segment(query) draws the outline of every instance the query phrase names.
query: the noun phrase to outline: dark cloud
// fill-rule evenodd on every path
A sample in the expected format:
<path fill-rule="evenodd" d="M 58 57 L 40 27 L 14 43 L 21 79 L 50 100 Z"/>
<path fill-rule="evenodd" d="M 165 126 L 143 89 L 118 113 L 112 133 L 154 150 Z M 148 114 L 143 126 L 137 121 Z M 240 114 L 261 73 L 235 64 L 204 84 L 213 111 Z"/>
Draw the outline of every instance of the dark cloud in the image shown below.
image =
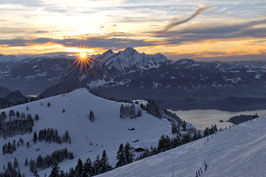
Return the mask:
<path fill-rule="evenodd" d="M 172 60 L 178 60 L 184 58 L 192 58 L 196 60 L 203 61 L 243 61 L 262 60 L 266 60 L 266 53 L 257 54 L 241 55 L 236 54 L 232 55 L 228 55 L 228 53 L 224 52 L 205 52 L 203 53 L 189 53 L 185 54 L 171 53 L 164 53 L 165 56 Z M 208 57 L 203 57 L 201 56 L 211 55 Z"/>
<path fill-rule="evenodd" d="M 194 58 L 201 61 L 250 61 L 255 60 L 253 61 L 258 60 L 266 60 L 266 54 L 264 53 L 260 54 L 256 54 L 252 55 L 253 54 L 247 55 L 235 55 L 227 56 L 229 55 L 224 56 L 210 57 L 198 57 L 200 56 L 194 57 Z"/>
<path fill-rule="evenodd" d="M 27 46 L 37 44 L 53 43 L 57 44 L 61 44 L 68 47 L 81 47 L 80 44 L 84 44 L 89 47 L 92 48 L 96 48 L 117 49 L 122 49 L 126 47 L 124 46 L 138 47 L 145 46 L 149 46 L 153 45 L 153 43 L 142 40 L 126 39 L 116 38 L 96 37 L 89 37 L 87 38 L 82 40 L 74 38 L 62 39 L 41 38 L 34 39 L 30 40 L 22 39 L 2 40 L 0 40 L 0 45 L 17 46 Z"/>
<path fill-rule="evenodd" d="M 38 34 L 49 33 L 52 31 L 48 31 L 42 30 L 40 31 L 34 31 L 34 33 Z"/>
<path fill-rule="evenodd" d="M 247 37 L 255 38 L 259 38 L 266 37 L 266 27 L 258 27 L 258 25 L 265 25 L 266 23 L 266 18 L 261 18 L 263 19 L 254 20 L 243 23 L 229 24 L 208 25 L 202 26 L 190 26 L 179 30 L 173 31 L 159 31 L 153 32 L 152 36 L 158 38 L 162 38 L 166 39 L 164 40 L 166 44 L 180 44 L 186 42 L 192 42 L 197 41 L 221 39 L 221 40 L 225 39 L 242 38 L 249 38 Z"/>

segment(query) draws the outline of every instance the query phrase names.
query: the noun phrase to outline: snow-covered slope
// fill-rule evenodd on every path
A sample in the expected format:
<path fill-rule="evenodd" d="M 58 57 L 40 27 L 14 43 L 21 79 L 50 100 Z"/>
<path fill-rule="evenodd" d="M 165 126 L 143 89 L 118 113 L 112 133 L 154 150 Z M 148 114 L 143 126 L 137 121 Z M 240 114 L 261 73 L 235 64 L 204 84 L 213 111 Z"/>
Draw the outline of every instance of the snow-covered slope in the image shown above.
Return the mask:
<path fill-rule="evenodd" d="M 160 119 L 153 116 L 142 110 L 142 116 L 135 119 L 126 118 L 121 120 L 120 115 L 120 108 L 121 104 L 125 105 L 130 104 L 107 100 L 90 94 L 87 89 L 79 89 L 69 93 L 52 97 L 6 109 L 0 110 L 0 112 L 5 111 L 8 116 L 9 110 L 30 113 L 33 115 L 39 114 L 40 120 L 36 121 L 31 134 L 26 134 L 4 139 L 0 136 L 0 147 L 7 142 L 11 142 L 15 139 L 23 138 L 25 143 L 29 141 L 31 146 L 28 150 L 25 146 L 21 146 L 12 154 L 1 155 L 0 163 L 1 171 L 3 166 L 9 161 L 13 162 L 15 156 L 18 160 L 21 172 L 26 173 L 26 177 L 30 175 L 29 168 L 24 166 L 24 162 L 26 158 L 31 159 L 36 159 L 38 155 L 44 156 L 50 154 L 56 150 L 67 147 L 69 151 L 73 152 L 75 159 L 64 161 L 60 163 L 61 169 L 67 170 L 71 167 L 75 166 L 78 158 L 84 160 L 90 157 L 93 161 L 97 154 L 101 155 L 102 151 L 106 150 L 111 164 L 114 165 L 116 161 L 116 153 L 120 144 L 128 142 L 134 147 L 147 147 L 157 144 L 159 137 L 163 134 L 171 134 L 171 123 L 165 119 Z M 67 129 L 71 137 L 72 143 L 68 144 L 64 143 L 60 144 L 40 142 L 36 144 L 33 143 L 33 133 L 45 128 L 56 128 L 61 136 Z M 95 117 L 95 123 L 89 120 L 89 112 L 93 110 Z M 49 174 L 50 168 L 39 172 L 40 175 Z M 146 104 L 146 101 L 138 100 L 138 104 L 135 105 L 139 108 L 140 103 Z M 46 106 L 48 102 L 52 103 L 50 107 Z M 129 128 L 136 128 L 131 132 Z M 64 108 L 65 112 L 62 111 Z M 27 106 L 29 110 L 27 111 Z"/>
<path fill-rule="evenodd" d="M 202 168 L 203 173 L 199 176 L 208 177 L 259 177 L 266 176 L 266 171 L 265 167 L 266 161 L 266 117 L 264 116 L 250 122 L 245 123 L 203 139 L 190 143 L 167 152 L 162 153 L 152 157 L 138 161 L 123 167 L 114 170 L 105 174 L 99 175 L 103 177 L 181 177 L 196 177 L 196 172 Z M 204 161 L 207 165 L 207 171 L 204 170 Z"/>

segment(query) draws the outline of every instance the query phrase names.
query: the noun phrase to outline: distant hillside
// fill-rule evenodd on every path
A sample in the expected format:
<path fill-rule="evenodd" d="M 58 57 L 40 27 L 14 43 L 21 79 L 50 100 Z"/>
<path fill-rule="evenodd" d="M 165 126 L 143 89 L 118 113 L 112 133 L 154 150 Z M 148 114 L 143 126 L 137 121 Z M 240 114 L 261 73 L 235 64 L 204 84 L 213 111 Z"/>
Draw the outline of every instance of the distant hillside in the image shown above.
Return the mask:
<path fill-rule="evenodd" d="M 9 88 L 3 87 L 0 86 L 0 98 L 2 98 L 6 96 L 10 93 L 11 93 L 11 90 L 7 89 Z"/>
<path fill-rule="evenodd" d="M 48 98 L 9 108 L 0 110 L 0 114 L 4 112 L 0 117 L 0 126 L 4 127 L 0 131 L 0 147 L 16 140 L 16 149 L 13 148 L 5 150 L 6 153 L 1 156 L 0 163 L 1 167 L 6 166 L 9 161 L 13 163 L 15 157 L 17 159 L 21 172 L 26 174 L 27 177 L 33 174 L 29 171 L 29 167 L 24 165 L 26 157 L 30 162 L 31 158 L 35 160 L 39 155 L 45 156 L 59 149 L 67 148 L 74 155 L 74 159 L 67 159 L 60 163 L 60 166 L 67 170 L 71 167 L 75 166 L 79 157 L 83 160 L 90 158 L 93 160 L 106 149 L 112 167 L 116 162 L 116 153 L 120 144 L 129 142 L 134 148 L 148 148 L 152 145 L 156 145 L 162 134 L 173 136 L 171 132 L 172 124 L 181 125 L 180 129 L 181 133 L 194 132 L 195 128 L 191 124 L 186 124 L 186 131 L 182 129 L 183 122 L 177 117 L 172 117 L 165 114 L 155 107 L 148 106 L 148 101 L 138 100 L 127 102 L 117 102 L 104 99 L 96 96 L 89 93 L 87 89 L 79 89 L 69 93 Z M 55 138 L 39 142 L 40 135 L 39 131 L 50 128 L 57 130 L 54 134 Z M 60 137 L 64 135 L 67 130 L 71 139 L 71 144 L 64 142 Z M 38 169 L 38 173 L 43 177 L 45 173 L 50 174 L 51 167 L 47 169 Z M 23 126 L 13 127 L 18 124 L 6 124 L 16 120 L 24 121 Z M 147 105 L 147 109 L 141 108 L 140 104 Z M 35 131 L 36 133 L 36 145 L 34 142 Z M 120 114 L 122 104 L 124 108 Z M 22 138 L 23 144 L 19 143 Z M 11 128 L 5 129 L 7 125 Z"/>

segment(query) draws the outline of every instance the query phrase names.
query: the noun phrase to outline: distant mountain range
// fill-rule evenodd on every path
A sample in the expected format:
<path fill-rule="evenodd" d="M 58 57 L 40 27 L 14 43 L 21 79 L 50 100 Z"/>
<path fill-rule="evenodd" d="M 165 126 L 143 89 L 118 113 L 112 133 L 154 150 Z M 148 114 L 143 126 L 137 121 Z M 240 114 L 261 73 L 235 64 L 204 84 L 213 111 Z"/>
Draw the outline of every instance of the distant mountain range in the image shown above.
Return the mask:
<path fill-rule="evenodd" d="M 7 87 L 11 90 L 20 90 L 23 94 L 28 95 L 37 95 L 47 88 L 60 82 L 65 76 L 70 66 L 71 60 L 63 58 L 53 58 L 47 57 L 18 59 L 14 57 L 10 56 L 0 56 L 0 85 Z M 0 93 L 1 95 L 1 90 Z"/>
<path fill-rule="evenodd" d="M 28 98 L 23 95 L 20 91 L 16 91 L 12 92 L 9 90 L 8 95 L 7 93 L 4 97 L 3 94 L 0 98 L 0 108 L 4 108 L 15 105 L 25 103 L 29 101 L 30 101 L 31 98 Z M 2 92 L 1 92 L 2 94 L 4 93 Z"/>
<path fill-rule="evenodd" d="M 161 54 L 149 55 L 142 53 L 138 53 L 134 48 L 126 48 L 125 50 L 115 53 L 111 49 L 102 54 L 95 56 L 97 59 L 92 67 L 85 71 L 81 72 L 72 66 L 73 61 L 62 58 L 41 58 L 34 60 L 25 60 L 7 68 L 0 70 L 0 82 L 12 89 L 19 86 L 23 93 L 37 94 L 44 90 L 41 94 L 42 98 L 70 91 L 82 87 L 86 87 L 102 96 L 111 97 L 118 99 L 134 99 L 138 98 L 147 99 L 152 99 L 156 101 L 167 108 L 187 110 L 188 109 L 215 109 L 237 111 L 251 109 L 266 109 L 266 61 L 234 62 L 199 62 L 188 59 L 183 59 L 176 61 L 169 60 Z M 224 106 L 219 103 L 226 103 Z"/>

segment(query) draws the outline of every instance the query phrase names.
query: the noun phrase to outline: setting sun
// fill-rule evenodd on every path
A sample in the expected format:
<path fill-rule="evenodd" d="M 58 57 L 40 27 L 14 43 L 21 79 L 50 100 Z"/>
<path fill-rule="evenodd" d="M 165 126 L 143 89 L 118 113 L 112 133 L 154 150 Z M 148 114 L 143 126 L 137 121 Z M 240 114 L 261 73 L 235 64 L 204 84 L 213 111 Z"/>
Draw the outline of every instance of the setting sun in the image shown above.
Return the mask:
<path fill-rule="evenodd" d="M 74 58 L 73 59 L 74 61 L 72 65 L 73 65 L 77 68 L 75 69 L 79 68 L 81 70 L 85 69 L 85 71 L 93 65 L 95 61 L 93 60 L 97 60 L 95 58 L 90 56 L 87 52 L 81 52 L 76 54 L 78 55 Z"/>
<path fill-rule="evenodd" d="M 83 59 L 87 57 L 87 53 L 83 52 L 80 53 L 80 58 Z"/>

